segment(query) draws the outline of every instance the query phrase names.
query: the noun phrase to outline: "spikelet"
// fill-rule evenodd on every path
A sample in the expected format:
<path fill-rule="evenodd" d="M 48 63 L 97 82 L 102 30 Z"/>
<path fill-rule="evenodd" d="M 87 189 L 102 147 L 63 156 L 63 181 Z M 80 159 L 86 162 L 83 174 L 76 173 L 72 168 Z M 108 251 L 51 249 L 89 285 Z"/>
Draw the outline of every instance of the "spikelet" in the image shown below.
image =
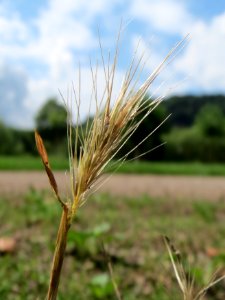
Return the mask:
<path fill-rule="evenodd" d="M 140 76 L 139 72 L 144 68 L 140 59 L 136 64 L 132 61 L 121 87 L 120 91 L 116 100 L 112 104 L 112 92 L 117 60 L 117 49 L 111 69 L 109 65 L 105 66 L 104 58 L 102 61 L 104 70 L 108 70 L 105 74 L 105 91 L 103 97 L 105 99 L 105 105 L 101 111 L 101 105 L 104 101 L 102 98 L 100 101 L 96 95 L 96 113 L 90 125 L 87 121 L 87 128 L 80 133 L 77 125 L 73 126 L 71 117 L 68 133 L 68 142 L 70 166 L 71 188 L 72 194 L 71 201 L 72 215 L 74 215 L 79 205 L 84 203 L 91 188 L 95 185 L 106 166 L 113 158 L 129 138 L 135 131 L 139 125 L 162 100 L 162 96 L 154 101 L 148 101 L 145 97 L 150 86 L 155 79 L 168 62 L 171 57 L 184 41 L 182 41 L 173 49 L 156 69 L 138 89 L 137 86 L 137 80 L 133 83 L 135 75 Z M 91 68 L 93 83 L 93 91 L 97 96 L 97 91 L 96 80 L 97 74 Z M 141 111 L 145 111 L 144 117 L 140 120 L 136 122 L 136 117 Z M 79 115 L 80 103 L 76 100 L 76 106 L 77 110 L 76 115 Z M 71 138 L 75 135 L 75 139 Z M 146 104 L 148 108 L 146 111 Z"/>
<path fill-rule="evenodd" d="M 57 182 L 56 181 L 50 165 L 46 149 L 44 145 L 43 141 L 41 137 L 37 131 L 35 131 L 35 138 L 37 149 L 42 160 L 43 166 L 44 164 L 45 170 L 47 175 L 51 186 L 58 200 L 61 204 L 62 206 L 66 205 L 61 201 L 60 195 L 59 197 Z"/>

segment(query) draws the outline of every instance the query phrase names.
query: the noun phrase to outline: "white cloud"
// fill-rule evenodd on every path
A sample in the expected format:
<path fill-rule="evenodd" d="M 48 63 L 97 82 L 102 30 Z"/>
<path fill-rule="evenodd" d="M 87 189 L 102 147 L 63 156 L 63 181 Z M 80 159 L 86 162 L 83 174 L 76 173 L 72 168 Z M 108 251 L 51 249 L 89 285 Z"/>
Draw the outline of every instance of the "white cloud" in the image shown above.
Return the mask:
<path fill-rule="evenodd" d="M 148 76 L 151 74 L 162 64 L 161 70 L 156 78 L 149 88 L 148 94 L 152 97 L 156 97 L 160 96 L 164 97 L 168 96 L 176 91 L 177 87 L 180 83 L 180 79 L 177 78 L 177 73 L 174 68 L 174 65 L 176 61 L 176 57 L 177 51 L 171 54 L 171 56 L 164 62 L 167 55 L 171 49 L 168 48 L 163 51 L 158 51 L 159 47 L 158 46 L 158 41 L 154 42 L 155 41 L 148 43 L 143 39 L 140 40 L 140 38 L 134 35 L 132 42 L 133 49 L 136 49 L 138 44 L 137 58 L 143 57 L 143 61 L 145 62 L 145 66 L 143 70 L 143 75 Z"/>
<path fill-rule="evenodd" d="M 18 126 L 23 127 L 24 119 L 28 123 L 30 122 L 29 115 L 24 104 L 24 101 L 26 97 L 28 92 L 27 81 L 27 77 L 25 72 L 19 68 L 9 66 L 5 64 L 1 64 L 0 67 L 0 119 L 3 119 L 9 124 L 15 123 L 15 119 Z"/>
<path fill-rule="evenodd" d="M 0 54 L 1 60 L 6 62 L 12 70 L 16 64 L 22 66 L 24 70 L 28 75 L 26 84 L 27 90 L 26 97 L 21 97 L 20 102 L 30 113 L 31 118 L 39 107 L 48 97 L 55 96 L 59 96 L 59 89 L 63 91 L 74 79 L 75 75 L 75 71 L 78 61 L 82 63 L 81 67 L 82 71 L 85 75 L 86 80 L 89 80 L 84 88 L 86 92 L 84 96 L 84 101 L 87 101 L 87 95 L 90 91 L 90 77 L 87 73 L 88 53 L 91 49 L 95 49 L 97 45 L 91 24 L 96 16 L 104 11 L 106 11 L 112 6 L 101 0 L 95 0 L 88 4 L 84 1 L 78 1 L 68 0 L 60 1 L 50 0 L 47 7 L 41 11 L 36 20 L 32 20 L 29 24 L 22 20 L 14 13 L 5 12 L 0 6 L 0 24 L 3 28 L 0 28 Z M 35 76 L 35 69 L 30 69 L 29 60 L 38 68 L 43 65 L 45 69 L 41 76 Z M 31 126 L 30 120 L 24 119 L 24 126 Z M 14 118 L 14 125 L 22 126 L 21 123 Z M 7 93 L 6 88 L 1 88 L 2 92 Z M 78 57 L 73 54 L 78 52 Z M 25 62 L 24 66 L 21 61 Z M 103 73 L 99 70 L 100 75 Z"/>
<path fill-rule="evenodd" d="M 5 13 L 4 9 L 0 5 L 0 62 L 9 59 L 16 59 L 25 55 L 24 51 L 24 47 L 29 39 L 30 37 L 30 31 L 28 26 L 21 20 L 19 16 L 12 12 L 9 15 Z"/>
<path fill-rule="evenodd" d="M 111 8 L 111 6 L 115 4 L 115 1 L 109 3 L 104 0 L 94 0 L 90 1 L 76 0 L 77 1 L 71 0 L 63 0 L 65 1 L 57 0 L 50 0 L 49 3 L 49 11 L 51 12 L 52 16 L 57 15 L 57 16 L 61 15 L 63 16 L 67 15 L 67 16 L 76 14 L 77 18 L 80 20 L 85 20 L 85 22 L 93 20 L 93 16 L 106 11 Z"/>
<path fill-rule="evenodd" d="M 181 9 L 182 1 L 179 5 L 183 21 L 179 29 L 182 33 L 188 25 L 191 38 L 187 45 L 180 52 L 167 69 L 163 71 L 160 78 L 168 84 L 165 85 L 178 86 L 175 88 L 172 87 L 169 93 L 188 93 L 192 92 L 213 93 L 225 93 L 225 87 L 224 83 L 225 77 L 225 19 L 225 13 L 216 16 L 209 21 L 205 21 L 192 17 L 187 13 L 185 13 L 185 8 Z M 149 47 L 143 40 L 141 43 L 141 50 L 148 54 L 150 58 L 147 64 L 149 72 L 153 70 L 156 65 L 161 62 L 165 55 L 165 49 L 163 41 L 155 40 Z M 144 0 L 140 0 L 146 3 L 139 11 L 146 10 L 146 19 L 149 14 L 149 24 L 153 22 L 156 27 L 161 30 L 171 34 L 178 33 L 176 29 L 173 30 L 173 26 L 168 24 L 168 28 L 166 30 L 166 21 L 162 19 L 162 14 L 160 17 L 160 13 L 155 15 L 155 19 L 160 20 L 161 24 L 159 26 L 156 20 L 150 20 L 151 19 L 148 8 L 152 5 L 161 5 L 161 10 L 165 7 L 160 1 L 154 2 L 148 2 Z M 169 0 L 164 3 L 171 4 L 171 8 L 167 10 L 170 12 L 174 7 L 174 14 L 177 15 L 176 7 L 178 2 Z M 185 24 L 185 20 L 193 20 L 189 23 Z M 178 20 L 175 16 L 174 25 Z M 136 39 L 134 36 L 134 40 L 136 43 Z"/>
<path fill-rule="evenodd" d="M 24 41 L 28 36 L 28 31 L 26 27 L 23 23 L 18 17 L 14 17 L 13 19 L 8 19 L 2 16 L 0 16 L 0 30 L 1 42 L 22 41 Z"/>
<path fill-rule="evenodd" d="M 186 86 L 186 90 L 191 89 L 197 89 L 203 92 L 209 93 L 218 92 L 225 92 L 225 84 L 224 86 L 225 75 L 225 13 L 215 17 L 210 23 L 196 22 L 195 26 L 191 35 L 192 37 L 180 58 L 176 59 L 173 70 L 179 74 L 186 74 L 191 77 Z"/>
<path fill-rule="evenodd" d="M 193 20 L 192 16 L 187 10 L 183 2 L 178 0 L 156 0 L 158 1 L 141 0 L 137 1 L 133 0 L 130 11 L 131 15 L 135 18 L 137 18 L 153 27 L 154 30 L 158 30 L 170 34 L 187 34 Z"/>
<path fill-rule="evenodd" d="M 80 70 L 80 74 L 81 84 L 79 88 L 78 84 L 79 80 L 79 71 L 68 67 L 68 74 L 73 74 L 73 82 L 68 80 L 66 76 L 63 80 L 60 76 L 55 82 L 55 85 L 52 85 L 52 81 L 51 79 L 35 81 L 36 80 L 30 80 L 28 84 L 29 94 L 32 95 L 31 101 L 27 101 L 26 105 L 29 110 L 34 114 L 40 107 L 44 102 L 39 100 L 41 99 L 45 100 L 49 97 L 55 96 L 62 100 L 60 95 L 61 93 L 65 100 L 70 102 L 72 96 L 73 103 L 75 106 L 75 97 L 73 93 L 73 86 L 76 91 L 76 96 L 78 99 L 79 89 L 81 94 L 80 93 L 81 102 L 80 109 L 81 119 L 84 120 L 88 116 L 89 110 L 90 100 L 91 104 L 90 113 L 93 114 L 95 110 L 95 100 L 91 97 L 93 90 L 93 84 L 91 71 L 89 67 L 82 67 Z M 104 92 L 105 86 L 105 76 L 103 67 L 99 66 L 97 73 L 97 83 L 98 99 L 100 100 Z M 120 89 L 124 76 L 124 72 L 119 70 L 115 74 L 114 86 L 112 98 L 112 101 L 114 101 Z"/>

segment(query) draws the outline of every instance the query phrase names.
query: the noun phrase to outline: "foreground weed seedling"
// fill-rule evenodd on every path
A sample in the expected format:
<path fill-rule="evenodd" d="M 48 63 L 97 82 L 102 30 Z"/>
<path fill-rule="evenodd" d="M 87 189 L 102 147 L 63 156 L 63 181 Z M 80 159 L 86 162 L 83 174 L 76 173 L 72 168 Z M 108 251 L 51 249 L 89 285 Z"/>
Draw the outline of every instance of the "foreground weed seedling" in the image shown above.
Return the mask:
<path fill-rule="evenodd" d="M 68 111 L 74 107 L 67 103 L 68 113 L 69 118 L 68 125 L 68 143 L 70 175 L 70 194 L 67 199 L 62 199 L 58 190 L 58 186 L 50 166 L 47 153 L 40 135 L 35 131 L 36 144 L 52 188 L 58 201 L 62 207 L 62 214 L 57 237 L 53 260 L 47 299 L 56 299 L 57 295 L 60 277 L 67 241 L 67 235 L 78 208 L 86 201 L 88 196 L 93 189 L 107 165 L 121 148 L 137 128 L 142 121 L 161 103 L 162 97 L 150 102 L 145 96 L 150 86 L 160 72 L 168 62 L 169 59 L 179 45 L 172 50 L 165 59 L 147 79 L 140 87 L 137 87 L 140 77 L 140 73 L 143 69 L 145 63 L 142 56 L 136 63 L 134 57 L 126 74 L 117 98 L 112 101 L 112 94 L 118 56 L 118 41 L 112 66 L 109 61 L 106 66 L 102 50 L 101 52 L 103 69 L 105 76 L 105 89 L 100 99 L 97 90 L 98 67 L 94 70 L 90 68 L 92 77 L 94 101 L 96 106 L 95 114 L 93 120 L 87 123 L 85 129 L 80 129 L 79 125 L 80 121 L 80 94 L 77 98 L 76 92 L 74 91 L 76 111 L 76 125 L 73 126 L 72 116 Z M 136 121 L 136 116 L 144 112 L 144 116 L 140 120 Z M 144 140 L 153 133 L 152 131 Z M 138 145 L 131 151 L 133 151 L 140 145 Z M 123 158 L 125 159 L 129 153 Z"/>
<path fill-rule="evenodd" d="M 173 245 L 168 237 L 164 237 L 164 239 L 170 258 L 174 271 L 179 287 L 182 293 L 183 297 L 184 300 L 203 300 L 208 290 L 225 278 L 225 275 L 222 276 L 218 278 L 216 278 L 216 273 L 212 276 L 211 280 L 203 287 L 196 291 L 195 283 L 195 279 L 186 270 L 181 256 L 179 251 Z"/>

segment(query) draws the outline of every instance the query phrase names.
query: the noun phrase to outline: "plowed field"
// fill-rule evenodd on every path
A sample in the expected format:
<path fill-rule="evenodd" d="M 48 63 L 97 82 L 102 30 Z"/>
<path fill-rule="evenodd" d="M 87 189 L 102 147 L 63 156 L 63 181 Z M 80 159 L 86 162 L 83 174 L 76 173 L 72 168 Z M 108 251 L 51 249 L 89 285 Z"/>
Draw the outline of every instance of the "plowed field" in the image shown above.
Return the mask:
<path fill-rule="evenodd" d="M 131 175 L 113 175 L 111 176 L 103 177 L 104 184 L 100 184 L 99 191 L 104 192 L 108 192 L 114 195 L 129 196 L 136 196 L 142 194 L 147 194 L 154 197 L 183 198 L 194 199 L 210 199 L 214 200 L 219 199 L 225 199 L 225 178 L 221 177 L 182 176 Z M 49 184 L 45 173 L 36 171 L 28 172 L 27 171 L 15 172 L 3 171 L 5 172 L 0 172 L 0 194 L 11 193 L 24 193 L 29 187 L 33 187 L 37 189 L 49 189 Z M 56 172 L 56 177 L 60 190 L 64 192 L 69 189 L 69 179 L 68 175 L 62 172 Z"/>

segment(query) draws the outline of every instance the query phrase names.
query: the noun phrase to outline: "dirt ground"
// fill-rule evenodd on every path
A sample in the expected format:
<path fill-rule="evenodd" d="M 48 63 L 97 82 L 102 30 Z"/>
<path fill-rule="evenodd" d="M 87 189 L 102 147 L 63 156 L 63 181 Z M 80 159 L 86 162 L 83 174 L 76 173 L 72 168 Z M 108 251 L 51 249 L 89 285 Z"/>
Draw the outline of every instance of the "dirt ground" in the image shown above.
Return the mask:
<path fill-rule="evenodd" d="M 210 199 L 214 200 L 219 199 L 225 199 L 225 178 L 221 177 L 180 176 L 142 175 L 113 175 L 111 176 L 102 177 L 104 184 L 100 184 L 99 191 L 102 192 L 108 192 L 114 195 L 131 196 L 135 196 L 143 194 L 147 194 L 156 197 L 180 198 L 195 199 Z M 26 192 L 29 187 L 33 187 L 37 189 L 48 189 L 49 187 L 48 180 L 45 173 L 36 171 L 28 172 L 24 171 L 16 172 L 5 171 L 0 173 L 0 194 L 16 193 L 15 194 Z M 69 189 L 69 175 L 62 172 L 57 172 L 55 174 L 60 190 L 64 192 Z"/>

